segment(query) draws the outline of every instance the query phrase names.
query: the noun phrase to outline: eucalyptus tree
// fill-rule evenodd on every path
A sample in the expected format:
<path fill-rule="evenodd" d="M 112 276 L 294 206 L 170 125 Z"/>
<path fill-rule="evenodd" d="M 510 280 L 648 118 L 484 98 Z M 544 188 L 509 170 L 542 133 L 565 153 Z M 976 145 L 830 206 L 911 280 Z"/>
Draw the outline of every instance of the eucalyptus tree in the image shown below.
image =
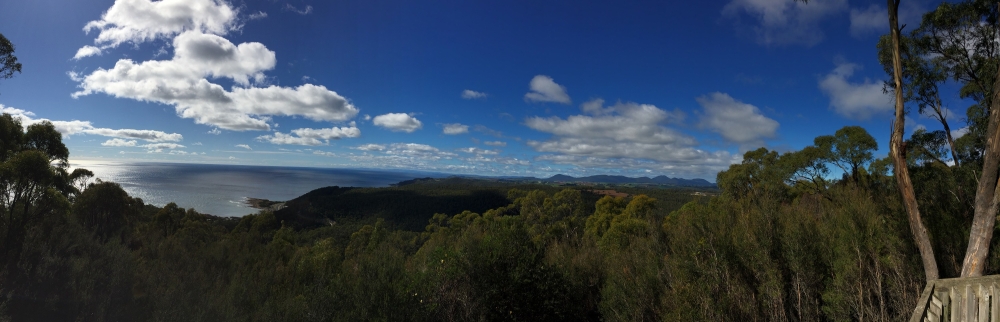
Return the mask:
<path fill-rule="evenodd" d="M 948 120 L 951 116 L 949 110 L 943 106 L 940 93 L 940 85 L 949 80 L 948 72 L 950 64 L 942 55 L 934 54 L 932 48 L 942 41 L 933 41 L 931 36 L 922 35 L 919 29 L 907 35 L 900 35 L 899 42 L 899 51 L 903 73 L 902 91 L 904 102 L 917 104 L 919 114 L 929 116 L 941 123 L 944 130 L 944 135 L 951 152 L 952 159 L 956 165 L 960 163 L 955 143 Z M 890 35 L 883 35 L 878 42 L 878 56 L 881 64 L 890 77 L 893 73 L 893 61 L 892 40 Z M 896 90 L 894 82 L 886 81 L 884 87 L 885 92 L 892 92 Z"/>
<path fill-rule="evenodd" d="M 13 55 L 15 48 L 11 42 L 2 34 L 0 34 L 0 77 L 5 79 L 13 77 L 14 72 L 20 73 L 22 66 L 18 61 L 16 56 Z"/>
<path fill-rule="evenodd" d="M 903 90 L 895 90 L 895 119 L 890 142 L 890 156 L 893 162 L 894 176 L 902 196 L 902 200 L 907 213 L 908 222 L 917 247 L 920 252 L 925 274 L 926 281 L 939 279 L 939 271 L 927 230 L 923 223 L 906 161 L 906 155 L 904 148 L 903 135 L 905 122 L 904 99 Z M 903 75 L 902 60 L 900 50 L 900 39 L 901 29 L 898 22 L 898 16 L 899 0 L 887 0 L 887 4 L 890 32 L 890 47 L 892 66 L 891 70 L 893 75 L 893 88 L 899 89 L 903 88 Z"/>
<path fill-rule="evenodd" d="M 1000 182 L 1000 132 L 997 128 L 1000 123 L 1000 99 L 995 97 L 1000 91 L 1000 74 L 998 32 L 998 4 L 992 1 L 970 0 L 958 3 L 943 3 L 934 10 L 924 15 L 920 26 L 910 36 L 910 41 L 901 39 L 897 16 L 899 0 L 887 0 L 889 5 L 890 34 L 884 51 L 890 54 L 893 82 L 890 87 L 894 90 L 896 116 L 891 143 L 891 154 L 898 184 L 917 244 L 920 249 L 928 279 L 936 278 L 937 270 L 915 198 L 906 165 L 906 153 L 902 138 L 905 112 L 906 92 L 914 93 L 908 98 L 913 99 L 922 107 L 940 108 L 940 95 L 936 85 L 947 79 L 960 84 L 959 96 L 975 101 L 966 111 L 970 137 L 980 153 L 974 153 L 965 161 L 966 165 L 977 166 L 981 163 L 973 206 L 974 212 L 967 250 L 963 260 L 961 277 L 982 276 L 995 224 L 1000 197 L 997 193 Z M 952 157 L 959 161 L 954 142 L 949 142 L 952 146 Z M 908 64 L 903 64 L 903 52 L 908 53 Z"/>
<path fill-rule="evenodd" d="M 41 216 L 49 215 L 68 208 L 67 196 L 72 192 L 72 184 L 66 184 L 69 180 L 66 174 L 68 151 L 61 141 L 61 137 L 52 124 L 45 122 L 30 125 L 25 133 L 19 119 L 14 118 L 9 114 L 2 114 L 0 118 L 0 154 L 0 241 L 0 264 L 16 257 L 22 245 L 25 231 L 29 224 Z"/>

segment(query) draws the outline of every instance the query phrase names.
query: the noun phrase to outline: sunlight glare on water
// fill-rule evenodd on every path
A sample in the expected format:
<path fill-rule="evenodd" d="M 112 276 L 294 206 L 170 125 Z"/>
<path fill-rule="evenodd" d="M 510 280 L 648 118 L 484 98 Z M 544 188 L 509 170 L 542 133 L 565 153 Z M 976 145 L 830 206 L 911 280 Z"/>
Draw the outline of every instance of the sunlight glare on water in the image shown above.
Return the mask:
<path fill-rule="evenodd" d="M 289 200 L 315 189 L 328 186 L 381 187 L 417 177 L 444 176 L 440 174 L 359 169 L 347 169 L 229 165 L 100 161 L 86 160 L 73 160 L 70 168 L 84 168 L 93 172 L 98 179 L 119 183 L 132 197 L 141 198 L 145 203 L 160 206 L 173 202 L 184 208 L 193 208 L 200 212 L 220 216 L 240 216 L 255 213 L 255 209 L 246 206 L 243 201 L 247 198 L 260 198 L 278 201 Z"/>

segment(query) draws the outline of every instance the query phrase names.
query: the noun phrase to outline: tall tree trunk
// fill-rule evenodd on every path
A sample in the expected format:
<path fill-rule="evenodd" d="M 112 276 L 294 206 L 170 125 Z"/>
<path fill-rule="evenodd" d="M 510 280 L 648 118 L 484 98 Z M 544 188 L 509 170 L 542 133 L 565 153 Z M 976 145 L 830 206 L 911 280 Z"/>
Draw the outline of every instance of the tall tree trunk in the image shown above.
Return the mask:
<path fill-rule="evenodd" d="M 990 112 L 984 154 L 983 168 L 979 181 L 974 206 L 975 206 L 973 222 L 970 233 L 970 238 L 966 254 L 963 262 L 962 277 L 982 276 L 995 224 L 1000 198 L 997 194 L 998 178 L 998 164 L 1000 160 L 1000 134 L 997 128 L 1000 121 L 1000 78 L 997 78 L 993 85 L 992 99 L 989 106 Z M 998 75 L 1000 75 L 1000 68 L 998 68 Z"/>
<path fill-rule="evenodd" d="M 905 122 L 902 80 L 902 71 L 900 51 L 900 30 L 898 24 L 898 10 L 899 0 L 887 0 L 889 20 L 892 41 L 893 63 L 893 73 L 895 85 L 895 121 L 890 143 L 890 154 L 893 160 L 895 177 L 901 193 L 904 205 L 908 215 L 908 221 L 916 244 L 920 252 L 925 272 L 926 281 L 931 281 L 939 278 L 939 272 L 927 230 L 923 224 L 907 166 L 905 152 L 903 148 L 903 135 Z"/>

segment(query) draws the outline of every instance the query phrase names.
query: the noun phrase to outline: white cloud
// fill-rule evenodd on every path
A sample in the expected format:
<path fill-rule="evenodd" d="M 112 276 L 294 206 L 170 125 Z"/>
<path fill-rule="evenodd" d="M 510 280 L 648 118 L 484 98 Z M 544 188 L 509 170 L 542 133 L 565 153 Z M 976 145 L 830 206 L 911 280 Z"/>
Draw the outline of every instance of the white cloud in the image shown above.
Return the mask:
<path fill-rule="evenodd" d="M 373 124 L 386 128 L 393 131 L 400 131 L 410 133 L 414 132 L 422 127 L 422 122 L 409 114 L 401 113 L 389 113 L 387 114 L 379 115 L 373 118 Z"/>
<path fill-rule="evenodd" d="M 443 134 L 454 135 L 468 133 L 469 126 L 457 123 L 452 123 L 448 124 L 443 124 Z"/>
<path fill-rule="evenodd" d="M 957 140 L 959 138 L 969 133 L 969 127 L 966 126 L 959 129 L 953 130 L 951 132 L 953 139 Z"/>
<path fill-rule="evenodd" d="M 488 96 L 486 93 L 480 92 L 475 91 L 466 89 L 462 92 L 461 97 L 465 99 L 473 99 L 484 98 Z"/>
<path fill-rule="evenodd" d="M 238 10 L 231 7 L 226 1 L 218 0 L 164 0 L 160 1 L 142 0 L 118 0 L 102 15 L 101 19 L 88 22 L 83 30 L 88 33 L 93 30 L 100 31 L 94 43 L 104 48 L 116 47 L 127 42 L 137 44 L 158 39 L 171 37 L 186 31 L 197 31 L 203 33 L 222 35 L 239 28 L 235 20 Z"/>
<path fill-rule="evenodd" d="M 893 111 L 892 96 L 883 93 L 882 84 L 865 78 L 861 83 L 852 83 L 848 81 L 856 69 L 860 69 L 859 65 L 848 63 L 841 63 L 834 70 L 819 81 L 819 87 L 823 93 L 830 97 L 830 106 L 839 114 L 845 117 L 856 120 L 867 120 L 876 114 L 885 113 Z"/>
<path fill-rule="evenodd" d="M 85 129 L 81 132 L 88 134 L 92 134 L 113 137 L 137 139 L 140 139 L 151 142 L 163 142 L 167 141 L 174 142 L 180 141 L 184 138 L 181 134 L 175 133 L 168 133 L 160 131 L 152 130 L 120 129 L 94 128 Z"/>
<path fill-rule="evenodd" d="M 868 35 L 879 35 L 887 33 L 889 29 L 888 20 L 887 9 L 883 6 L 872 4 L 865 9 L 851 8 L 850 13 L 850 31 L 853 36 L 859 38 Z M 901 2 L 898 14 L 900 25 L 916 26 L 920 24 L 922 14 L 927 11 L 925 1 L 918 0 L 916 1 L 905 1 Z"/>
<path fill-rule="evenodd" d="M 102 50 L 98 47 L 92 46 L 86 45 L 88 46 L 81 47 L 74 56 L 73 59 L 76 60 L 91 56 L 99 56 L 103 54 Z"/>
<path fill-rule="evenodd" d="M 525 101 L 538 102 L 553 102 L 565 104 L 570 104 L 571 100 L 566 91 L 565 87 L 554 82 L 551 77 L 544 75 L 536 75 L 529 84 L 530 90 L 524 97 Z"/>
<path fill-rule="evenodd" d="M 153 143 L 149 144 L 139 146 L 142 147 L 152 150 L 173 149 L 185 148 L 185 146 L 183 145 L 178 144 L 174 143 Z"/>
<path fill-rule="evenodd" d="M 365 151 L 381 151 L 386 149 L 386 145 L 372 144 L 367 144 L 352 148 L 355 149 Z"/>
<path fill-rule="evenodd" d="M 383 152 L 390 155 L 395 155 L 413 157 L 417 157 L 423 159 L 428 159 L 437 160 L 443 158 L 449 158 L 457 156 L 457 154 L 449 152 L 444 152 L 430 145 L 414 143 L 396 143 L 389 145 L 388 149 Z"/>
<path fill-rule="evenodd" d="M 101 144 L 102 146 L 121 147 L 133 147 L 137 145 L 137 141 L 135 140 L 125 140 L 117 138 L 116 138 L 105 141 Z"/>
<path fill-rule="evenodd" d="M 293 133 L 301 137 L 313 138 L 327 140 L 345 138 L 355 138 L 361 135 L 360 130 L 352 123 L 350 127 L 337 127 L 316 129 L 308 128 L 303 128 L 292 130 Z"/>
<path fill-rule="evenodd" d="M 888 24 L 887 9 L 875 4 L 871 4 L 866 10 L 860 10 L 856 8 L 852 8 L 850 12 L 850 29 L 852 36 L 859 37 L 871 32 L 882 31 L 888 31 Z"/>
<path fill-rule="evenodd" d="M 274 135 L 263 135 L 256 138 L 256 140 L 261 141 L 269 142 L 273 144 L 286 145 L 297 145 L 316 146 L 326 144 L 322 141 L 315 138 L 308 138 L 292 136 L 292 135 L 279 132 L 274 132 Z"/>
<path fill-rule="evenodd" d="M 243 148 L 248 150 L 252 150 L 252 149 L 249 145 L 245 144 L 238 144 L 234 146 L 236 147 Z"/>
<path fill-rule="evenodd" d="M 217 84 L 209 82 L 207 78 L 228 78 L 241 85 L 248 86 L 252 80 L 259 83 L 264 79 L 263 71 L 271 69 L 275 66 L 275 54 L 259 43 L 244 43 L 237 46 L 219 36 L 195 32 L 184 32 L 174 39 L 175 54 L 171 60 L 137 62 L 127 59 L 119 60 L 112 69 L 99 68 L 79 81 L 81 90 L 71 95 L 75 98 L 95 93 L 103 93 L 117 97 L 173 105 L 179 116 L 193 119 L 198 123 L 236 131 L 255 130 L 270 130 L 270 116 L 301 116 L 316 121 L 344 121 L 355 116 L 359 112 L 347 99 L 320 85 L 305 84 L 294 88 L 274 86 L 261 87 L 233 87 L 230 91 Z"/>
<path fill-rule="evenodd" d="M 696 148 L 697 140 L 661 125 L 679 119 L 681 113 L 664 111 L 652 105 L 628 102 L 608 107 L 614 112 L 600 116 L 574 115 L 564 119 L 556 117 L 531 117 L 524 123 L 532 129 L 553 134 L 552 138 L 546 141 L 529 140 L 527 144 L 539 152 L 552 153 L 540 156 L 535 159 L 562 164 L 570 164 L 585 168 L 594 167 L 613 169 L 618 166 L 642 167 L 659 171 L 680 173 L 685 169 L 698 170 L 697 174 L 714 173 L 739 160 L 725 151 L 710 152 Z"/>
<path fill-rule="evenodd" d="M 332 157 L 336 156 L 336 154 L 331 152 L 327 152 L 316 150 L 317 151 L 313 151 L 313 154 L 318 155 Z"/>
<path fill-rule="evenodd" d="M 305 6 L 303 9 L 299 9 L 291 5 L 286 3 L 284 10 L 291 11 L 301 15 L 306 15 L 312 12 L 312 6 L 310 5 Z"/>
<path fill-rule="evenodd" d="M 307 145 L 308 146 L 328 145 L 330 140 L 334 140 L 342 138 L 354 138 L 359 137 L 361 133 L 352 121 L 349 127 L 337 127 L 316 129 L 308 128 L 303 128 L 292 130 L 290 134 L 276 132 L 272 135 L 265 135 L 255 138 L 260 141 L 265 141 L 274 144 Z"/>
<path fill-rule="evenodd" d="M 266 12 L 260 11 L 259 11 L 256 13 L 250 14 L 248 17 L 249 20 L 254 20 L 266 18 L 268 16 Z"/>
<path fill-rule="evenodd" d="M 481 149 L 474 147 L 468 147 L 466 148 L 458 149 L 457 151 L 465 153 L 473 154 L 486 155 L 496 155 L 500 153 L 496 150 Z"/>
<path fill-rule="evenodd" d="M 605 101 L 600 98 L 596 98 L 581 104 L 580 108 L 584 113 L 594 115 L 603 115 L 612 113 L 615 111 L 611 108 L 604 108 L 603 106 Z"/>
<path fill-rule="evenodd" d="M 484 144 L 490 146 L 495 146 L 504 147 L 508 144 L 506 142 L 500 141 L 485 141 Z"/>
<path fill-rule="evenodd" d="M 366 121 L 371 120 L 371 116 L 367 114 L 366 113 L 363 117 L 364 120 Z"/>
<path fill-rule="evenodd" d="M 196 142 L 191 145 L 195 146 L 200 146 L 204 145 L 200 142 Z"/>
<path fill-rule="evenodd" d="M 847 9 L 847 0 L 810 1 L 806 3 L 802 1 L 788 0 L 731 0 L 722 10 L 723 17 L 734 20 L 738 32 L 748 34 L 760 44 L 769 45 L 799 44 L 810 46 L 818 43 L 825 37 L 819 25 L 824 19 L 835 15 Z M 751 19 L 752 23 L 744 23 L 742 19 Z"/>
<path fill-rule="evenodd" d="M 727 141 L 743 145 L 762 145 L 765 138 L 774 138 L 779 126 L 778 122 L 763 115 L 757 107 L 734 99 L 727 94 L 717 92 L 695 99 L 705 112 L 701 116 L 700 126 L 707 128 L 719 134 Z"/>
<path fill-rule="evenodd" d="M 23 126 L 28 126 L 46 121 L 51 122 L 57 131 L 65 136 L 69 136 L 79 134 L 87 134 L 126 139 L 139 139 L 151 142 L 178 141 L 183 140 L 183 135 L 176 133 L 167 133 L 162 131 L 152 130 L 121 129 L 99 128 L 95 128 L 90 121 L 82 121 L 78 120 L 66 121 L 51 120 L 43 118 L 36 119 L 34 113 L 0 104 L 0 113 L 11 114 L 14 118 L 19 119 Z"/>
<path fill-rule="evenodd" d="M 220 130 L 217 128 L 213 128 L 213 129 L 207 132 L 207 133 L 215 135 L 217 135 L 221 134 L 221 130 Z"/>

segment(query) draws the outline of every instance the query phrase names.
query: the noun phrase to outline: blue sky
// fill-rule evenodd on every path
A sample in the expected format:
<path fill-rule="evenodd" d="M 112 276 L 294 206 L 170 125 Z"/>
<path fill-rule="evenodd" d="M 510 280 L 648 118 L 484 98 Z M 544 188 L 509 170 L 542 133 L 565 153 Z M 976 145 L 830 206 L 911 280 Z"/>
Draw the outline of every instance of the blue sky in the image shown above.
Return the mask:
<path fill-rule="evenodd" d="M 408 169 L 487 175 L 613 174 L 715 179 L 716 173 L 741 160 L 743 152 L 763 146 L 780 151 L 797 150 L 846 125 L 863 125 L 879 142 L 884 157 L 892 112 L 891 99 L 880 91 L 886 75 L 877 61 L 875 43 L 888 28 L 883 1 L 812 0 L 807 5 L 790 0 L 668 1 L 457 1 L 164 0 L 70 1 L 0 1 L 0 32 L 13 42 L 24 72 L 0 83 L 0 108 L 28 123 L 51 120 L 63 134 L 73 160 L 155 161 L 290 166 Z M 902 22 L 914 27 L 933 3 L 929 1 L 903 1 Z M 952 129 L 963 128 L 966 103 L 953 90 L 942 97 L 953 112 Z M 911 114 L 907 127 L 941 128 L 930 118 Z"/>

